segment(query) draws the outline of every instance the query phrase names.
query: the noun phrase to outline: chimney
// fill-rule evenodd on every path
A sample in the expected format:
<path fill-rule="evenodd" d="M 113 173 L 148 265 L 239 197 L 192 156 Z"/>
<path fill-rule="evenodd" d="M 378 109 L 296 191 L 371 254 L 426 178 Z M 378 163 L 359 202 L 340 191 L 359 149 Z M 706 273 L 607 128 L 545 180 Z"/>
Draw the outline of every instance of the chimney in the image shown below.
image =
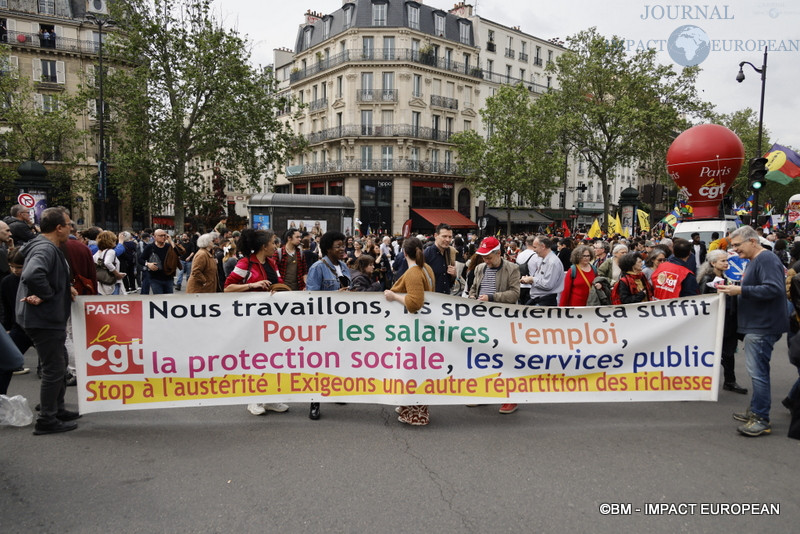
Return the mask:
<path fill-rule="evenodd" d="M 305 15 L 305 25 L 310 25 L 315 23 L 319 21 L 323 17 L 321 13 L 314 12 L 308 9 Z"/>
<path fill-rule="evenodd" d="M 453 8 L 450 11 L 450 13 L 464 18 L 473 16 L 473 6 L 462 1 L 462 2 L 455 4 Z"/>

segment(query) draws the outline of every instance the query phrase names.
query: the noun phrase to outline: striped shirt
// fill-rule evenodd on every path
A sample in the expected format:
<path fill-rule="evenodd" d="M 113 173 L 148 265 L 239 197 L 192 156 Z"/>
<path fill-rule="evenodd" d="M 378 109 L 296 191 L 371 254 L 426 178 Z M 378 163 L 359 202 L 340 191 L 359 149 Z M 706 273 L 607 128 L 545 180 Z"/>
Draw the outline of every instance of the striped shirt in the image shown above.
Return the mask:
<path fill-rule="evenodd" d="M 482 278 L 480 290 L 478 294 L 481 295 L 493 296 L 496 292 L 496 279 L 499 268 L 491 268 L 487 265 L 485 269 L 483 278 Z"/>

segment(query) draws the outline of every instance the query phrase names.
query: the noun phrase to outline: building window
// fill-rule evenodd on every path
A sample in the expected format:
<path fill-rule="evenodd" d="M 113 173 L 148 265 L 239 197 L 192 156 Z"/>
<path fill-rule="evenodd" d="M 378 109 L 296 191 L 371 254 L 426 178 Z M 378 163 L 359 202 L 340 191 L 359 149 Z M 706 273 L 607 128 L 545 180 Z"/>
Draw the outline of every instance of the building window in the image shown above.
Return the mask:
<path fill-rule="evenodd" d="M 419 8 L 415 6 L 408 6 L 408 24 L 409 28 L 419 30 Z"/>
<path fill-rule="evenodd" d="M 463 131 L 471 131 L 472 129 L 471 121 L 467 120 L 464 120 Z"/>
<path fill-rule="evenodd" d="M 435 34 L 439 36 L 444 36 L 445 32 L 445 15 L 436 14 L 435 17 Z"/>
<path fill-rule="evenodd" d="M 434 172 L 439 172 L 439 165 L 440 157 L 439 159 L 440 151 L 437 149 L 431 151 L 431 171 Z"/>
<path fill-rule="evenodd" d="M 338 76 L 336 82 L 336 98 L 343 98 L 343 76 Z"/>
<path fill-rule="evenodd" d="M 452 151 L 446 149 L 445 154 L 445 159 L 444 161 L 445 169 L 444 169 L 446 173 L 450 173 L 453 172 L 452 163 Z"/>
<path fill-rule="evenodd" d="M 487 60 L 487 71 L 488 71 L 490 75 L 490 77 L 493 72 L 493 60 Z"/>
<path fill-rule="evenodd" d="M 42 112 L 49 113 L 57 111 L 59 106 L 58 99 L 56 95 L 46 94 L 42 94 Z"/>
<path fill-rule="evenodd" d="M 57 68 L 56 61 L 52 60 L 41 60 L 41 76 L 40 80 L 44 82 L 57 83 L 58 81 Z"/>
<path fill-rule="evenodd" d="M 383 58 L 387 60 L 391 60 L 395 59 L 395 37 L 383 37 Z"/>
<path fill-rule="evenodd" d="M 391 171 L 393 167 L 393 146 L 382 146 L 381 165 L 381 170 L 386 171 Z"/>
<path fill-rule="evenodd" d="M 362 135 L 373 135 L 373 119 L 372 110 L 362 110 L 361 113 L 362 131 Z"/>
<path fill-rule="evenodd" d="M 421 112 L 412 111 L 412 136 L 417 137 L 419 136 L 419 130 L 421 122 Z"/>
<path fill-rule="evenodd" d="M 412 181 L 412 193 L 411 206 L 415 208 L 453 209 L 453 183 L 445 183 Z"/>
<path fill-rule="evenodd" d="M 488 30 L 488 41 L 493 43 L 494 42 L 495 34 L 494 30 Z"/>
<path fill-rule="evenodd" d="M 55 7 L 54 9 L 55 0 L 38 0 L 39 12 L 40 14 L 55 15 Z"/>
<path fill-rule="evenodd" d="M 328 17 L 330 18 L 326 18 L 323 22 L 323 40 L 327 40 L 330 36 L 330 32 L 331 28 L 332 18 Z"/>
<path fill-rule="evenodd" d="M 552 77 L 547 75 L 546 86 L 548 89 L 551 88 L 552 84 Z"/>
<path fill-rule="evenodd" d="M 520 80 L 523 81 L 525 80 L 526 72 L 526 70 L 521 68 L 519 72 L 520 72 L 519 77 Z"/>
<path fill-rule="evenodd" d="M 422 80 L 422 76 L 418 74 L 413 74 L 412 96 L 417 97 L 422 97 L 421 86 Z"/>
<path fill-rule="evenodd" d="M 362 50 L 363 58 L 368 59 L 374 59 L 374 37 L 362 37 Z"/>
<path fill-rule="evenodd" d="M 470 36 L 470 25 L 464 21 L 460 21 L 459 26 L 459 33 L 460 41 L 462 44 L 471 45 Z"/>
<path fill-rule="evenodd" d="M 352 8 L 346 8 L 348 9 L 344 9 L 344 13 L 345 19 L 344 24 L 344 28 L 347 29 L 352 25 Z"/>
<path fill-rule="evenodd" d="M 537 66 L 542 66 L 541 52 L 541 48 L 540 46 L 536 46 L 535 52 L 534 63 Z"/>
<path fill-rule="evenodd" d="M 387 5 L 384 3 L 374 3 L 372 6 L 372 26 L 386 26 L 387 22 L 386 17 Z"/>
<path fill-rule="evenodd" d="M 361 147 L 361 170 L 371 170 L 372 164 L 372 146 L 366 145 Z"/>
<path fill-rule="evenodd" d="M 420 56 L 420 40 L 416 39 L 412 39 L 411 46 L 412 60 L 417 61 L 419 60 Z"/>
<path fill-rule="evenodd" d="M 410 149 L 409 170 L 414 171 L 419 171 L 419 161 L 420 149 L 415 147 Z"/>
<path fill-rule="evenodd" d="M 464 72 L 469 74 L 470 70 L 471 56 L 467 53 L 464 53 L 463 56 L 464 68 Z"/>
<path fill-rule="evenodd" d="M 551 64 L 553 61 L 553 52 L 552 50 L 548 50 L 548 56 L 547 60 L 548 64 Z"/>
<path fill-rule="evenodd" d="M 328 183 L 328 195 L 344 196 L 343 181 L 332 181 Z"/>
<path fill-rule="evenodd" d="M 308 50 L 311 46 L 312 33 L 313 29 L 312 27 L 309 27 L 305 29 L 304 36 L 304 48 Z"/>

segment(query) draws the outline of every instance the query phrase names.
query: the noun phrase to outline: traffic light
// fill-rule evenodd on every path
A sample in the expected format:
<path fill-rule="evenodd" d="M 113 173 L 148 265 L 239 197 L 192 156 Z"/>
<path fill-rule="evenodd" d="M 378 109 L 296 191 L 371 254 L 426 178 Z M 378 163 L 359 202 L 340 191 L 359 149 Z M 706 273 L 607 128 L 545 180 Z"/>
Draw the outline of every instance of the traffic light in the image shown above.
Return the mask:
<path fill-rule="evenodd" d="M 748 179 L 749 188 L 754 191 L 760 190 L 764 185 L 765 176 L 767 172 L 766 166 L 768 159 L 761 157 L 759 158 L 754 158 L 750 160 L 749 165 Z"/>

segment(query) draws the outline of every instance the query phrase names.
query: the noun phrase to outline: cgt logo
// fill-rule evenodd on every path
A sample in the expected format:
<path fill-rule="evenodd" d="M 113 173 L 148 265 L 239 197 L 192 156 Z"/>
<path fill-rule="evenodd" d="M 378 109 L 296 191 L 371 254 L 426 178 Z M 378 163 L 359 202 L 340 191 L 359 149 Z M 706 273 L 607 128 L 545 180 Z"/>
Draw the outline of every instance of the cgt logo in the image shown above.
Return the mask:
<path fill-rule="evenodd" d="M 698 192 L 700 195 L 709 199 L 715 199 L 722 196 L 725 191 L 725 184 L 722 183 L 718 184 L 712 179 L 699 188 Z"/>
<path fill-rule="evenodd" d="M 141 301 L 119 302 L 101 302 L 96 301 L 85 303 L 87 349 L 89 356 L 86 375 L 93 376 L 115 374 L 142 374 L 144 370 L 144 358 L 142 344 L 142 305 Z"/>

